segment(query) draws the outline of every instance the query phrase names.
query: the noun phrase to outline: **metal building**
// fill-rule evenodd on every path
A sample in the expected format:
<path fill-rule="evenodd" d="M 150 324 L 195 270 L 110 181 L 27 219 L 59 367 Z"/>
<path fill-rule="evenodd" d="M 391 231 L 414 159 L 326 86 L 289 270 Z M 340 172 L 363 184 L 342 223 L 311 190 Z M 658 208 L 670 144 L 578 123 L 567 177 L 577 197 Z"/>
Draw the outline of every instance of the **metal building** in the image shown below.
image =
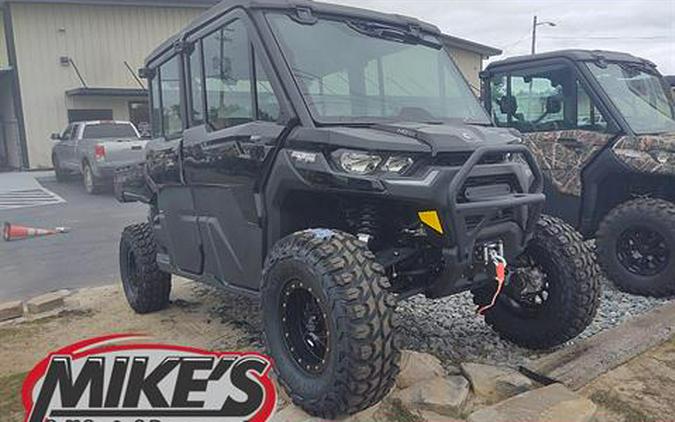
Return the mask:
<path fill-rule="evenodd" d="M 61 130 L 71 121 L 94 119 L 130 120 L 141 125 L 149 121 L 145 83 L 136 77 L 136 70 L 142 66 L 145 56 L 164 40 L 219 0 L 0 0 L 0 110 L 0 169 L 37 168 L 51 168 L 51 145 L 50 134 Z M 479 72 L 485 57 L 501 54 L 499 50 L 447 35 L 444 41 L 450 48 L 457 64 L 475 90 L 479 85 Z"/>

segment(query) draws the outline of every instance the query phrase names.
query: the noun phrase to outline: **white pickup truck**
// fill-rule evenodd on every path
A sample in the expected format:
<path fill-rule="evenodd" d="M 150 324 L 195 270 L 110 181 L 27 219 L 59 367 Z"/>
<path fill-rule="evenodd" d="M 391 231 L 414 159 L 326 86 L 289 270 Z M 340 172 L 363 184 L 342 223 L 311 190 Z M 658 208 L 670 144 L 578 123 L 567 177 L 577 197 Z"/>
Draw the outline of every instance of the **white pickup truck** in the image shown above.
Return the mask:
<path fill-rule="evenodd" d="M 56 141 L 52 151 L 52 161 L 58 182 L 63 181 L 73 174 L 82 174 L 85 188 L 88 193 L 94 194 L 99 192 L 111 184 L 115 173 L 115 169 L 139 162 L 144 160 L 146 140 L 142 140 L 137 129 L 132 123 L 124 121 L 88 121 L 71 123 L 61 134 L 52 134 L 52 139 Z"/>

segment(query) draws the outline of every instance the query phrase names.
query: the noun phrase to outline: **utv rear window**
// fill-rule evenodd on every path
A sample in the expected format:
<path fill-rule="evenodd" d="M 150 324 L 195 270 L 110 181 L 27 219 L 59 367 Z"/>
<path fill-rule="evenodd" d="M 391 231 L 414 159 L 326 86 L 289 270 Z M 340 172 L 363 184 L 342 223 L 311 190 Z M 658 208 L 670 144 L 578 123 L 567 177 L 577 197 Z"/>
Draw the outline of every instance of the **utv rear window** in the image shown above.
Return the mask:
<path fill-rule="evenodd" d="M 83 139 L 104 138 L 122 138 L 137 137 L 138 135 L 133 127 L 129 124 L 105 123 L 98 124 L 92 124 L 86 125 L 83 134 Z"/>

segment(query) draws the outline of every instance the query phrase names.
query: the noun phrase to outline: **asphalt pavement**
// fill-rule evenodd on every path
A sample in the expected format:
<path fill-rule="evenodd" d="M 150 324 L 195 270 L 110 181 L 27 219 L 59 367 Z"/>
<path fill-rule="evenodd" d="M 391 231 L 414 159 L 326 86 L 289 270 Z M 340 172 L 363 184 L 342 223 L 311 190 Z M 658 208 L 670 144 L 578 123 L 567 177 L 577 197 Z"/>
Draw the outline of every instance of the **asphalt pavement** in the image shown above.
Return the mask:
<path fill-rule="evenodd" d="M 80 180 L 58 184 L 51 173 L 0 174 L 0 191 L 23 188 L 32 184 L 29 179 L 35 179 L 42 187 L 64 199 L 66 203 L 0 210 L 0 224 L 5 222 L 41 228 L 70 227 L 70 233 L 40 238 L 9 242 L 0 240 L 0 301 L 29 298 L 39 294 L 62 289 L 110 284 L 119 281 L 118 254 L 118 243 L 121 232 L 126 225 L 146 221 L 146 205 L 136 203 L 126 204 L 118 203 L 111 193 L 91 196 L 86 193 Z"/>

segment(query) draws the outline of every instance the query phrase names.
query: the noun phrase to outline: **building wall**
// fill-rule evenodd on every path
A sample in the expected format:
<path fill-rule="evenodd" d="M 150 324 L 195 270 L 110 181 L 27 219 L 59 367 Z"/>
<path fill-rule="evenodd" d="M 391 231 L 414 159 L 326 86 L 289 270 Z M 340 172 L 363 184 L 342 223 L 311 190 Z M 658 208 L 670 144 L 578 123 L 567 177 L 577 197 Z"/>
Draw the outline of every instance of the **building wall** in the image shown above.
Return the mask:
<path fill-rule="evenodd" d="M 480 81 L 479 74 L 482 69 L 482 55 L 469 51 L 456 48 L 450 47 L 451 56 L 471 86 L 477 96 L 480 94 Z"/>
<path fill-rule="evenodd" d="M 3 126 L 0 129 L 4 131 L 0 136 L 4 136 L 4 142 L 6 143 L 9 161 L 7 164 L 12 168 L 21 168 L 20 158 L 19 131 L 19 124 L 15 114 L 12 92 L 12 78 L 8 75 L 0 78 L 0 126 Z M 0 148 L 4 147 L 0 144 Z"/>
<path fill-rule="evenodd" d="M 0 8 L 0 68 L 4 67 L 8 67 L 9 64 L 7 48 L 7 44 L 5 41 L 5 31 L 3 15 L 3 10 L 4 9 Z"/>
<path fill-rule="evenodd" d="M 117 119 L 128 118 L 127 102 L 117 99 L 102 100 L 66 98 L 65 91 L 82 86 L 72 66 L 60 65 L 60 57 L 66 56 L 72 58 L 89 87 L 124 88 L 139 88 L 138 84 L 124 64 L 125 59 L 134 70 L 142 66 L 145 58 L 157 45 L 186 25 L 203 10 L 195 8 L 174 8 L 18 3 L 10 3 L 25 121 L 29 160 L 32 168 L 51 166 L 51 147 L 50 134 L 61 130 L 67 123 L 67 108 L 86 108 L 88 103 L 95 102 L 92 108 L 113 108 Z"/>

